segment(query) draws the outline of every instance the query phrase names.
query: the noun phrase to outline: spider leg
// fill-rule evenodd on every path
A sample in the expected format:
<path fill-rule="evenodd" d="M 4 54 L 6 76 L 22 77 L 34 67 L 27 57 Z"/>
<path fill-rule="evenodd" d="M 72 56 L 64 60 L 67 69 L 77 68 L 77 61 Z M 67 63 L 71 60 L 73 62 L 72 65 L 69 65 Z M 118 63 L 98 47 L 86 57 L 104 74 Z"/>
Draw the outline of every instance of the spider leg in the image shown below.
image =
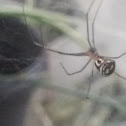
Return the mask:
<path fill-rule="evenodd" d="M 126 52 L 122 53 L 121 55 L 114 57 L 113 57 L 101 56 L 104 58 L 114 59 L 118 59 L 125 55 L 126 55 Z"/>
<path fill-rule="evenodd" d="M 94 31 L 94 27 L 96 20 L 96 18 L 98 14 L 100 8 L 103 1 L 104 0 L 101 0 L 101 1 L 95 14 L 92 24 L 92 40 L 94 48 L 95 48 L 95 38 L 94 35 L 95 37 L 94 33 L 95 35 Z"/>
<path fill-rule="evenodd" d="M 116 75 L 125 80 L 126 80 L 126 77 L 124 77 L 116 72 L 114 72 Z"/>
<path fill-rule="evenodd" d="M 82 72 L 90 62 L 91 60 L 92 59 L 88 60 L 88 61 L 83 67 L 81 70 L 71 73 L 69 73 L 63 65 L 61 62 L 60 64 L 66 73 L 66 74 L 70 76 L 71 75 L 72 75 Z"/>
<path fill-rule="evenodd" d="M 45 50 L 53 52 L 64 55 L 77 56 L 88 56 L 88 52 L 84 52 L 76 53 L 67 53 L 59 51 L 54 50 L 40 44 L 36 42 L 33 43 L 40 47 L 45 49 Z"/>
<path fill-rule="evenodd" d="M 93 0 L 91 4 L 88 9 L 87 13 L 86 14 L 86 20 L 87 32 L 87 37 L 90 48 L 92 48 L 91 41 L 90 43 L 89 30 L 89 13 L 91 9 L 91 8 L 93 5 L 95 1 L 96 0 Z"/>
<path fill-rule="evenodd" d="M 89 94 L 91 88 L 92 82 L 91 82 L 88 88 L 87 94 L 86 95 L 86 99 L 89 99 L 89 96 L 88 98 Z M 93 70 L 94 66 L 93 64 L 93 66 L 91 75 L 91 79 L 93 78 L 94 72 L 94 68 Z"/>

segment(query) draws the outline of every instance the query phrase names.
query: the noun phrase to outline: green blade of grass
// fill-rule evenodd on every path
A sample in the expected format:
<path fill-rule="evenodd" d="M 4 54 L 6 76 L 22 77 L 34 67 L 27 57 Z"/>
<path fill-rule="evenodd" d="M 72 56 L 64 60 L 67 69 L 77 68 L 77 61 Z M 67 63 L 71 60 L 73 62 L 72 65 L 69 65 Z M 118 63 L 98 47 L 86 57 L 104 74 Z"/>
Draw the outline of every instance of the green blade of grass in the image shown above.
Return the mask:
<path fill-rule="evenodd" d="M 88 41 L 84 40 L 84 37 L 78 33 L 78 32 L 68 25 L 69 24 L 64 22 L 65 19 L 66 20 L 68 20 L 68 17 L 64 17 L 64 20 L 63 20 L 60 20 L 62 19 L 58 17 L 61 16 L 56 13 L 50 13 L 46 11 L 40 11 L 36 9 L 25 9 L 25 14 L 23 13 L 21 9 L 17 8 L 14 9 L 10 8 L 1 8 L 0 11 L 0 15 L 3 16 L 16 17 L 20 17 L 25 16 L 36 21 L 41 24 L 45 24 L 50 26 L 60 31 L 74 40 L 83 48 L 87 50 L 88 50 L 89 47 L 87 42 Z"/>

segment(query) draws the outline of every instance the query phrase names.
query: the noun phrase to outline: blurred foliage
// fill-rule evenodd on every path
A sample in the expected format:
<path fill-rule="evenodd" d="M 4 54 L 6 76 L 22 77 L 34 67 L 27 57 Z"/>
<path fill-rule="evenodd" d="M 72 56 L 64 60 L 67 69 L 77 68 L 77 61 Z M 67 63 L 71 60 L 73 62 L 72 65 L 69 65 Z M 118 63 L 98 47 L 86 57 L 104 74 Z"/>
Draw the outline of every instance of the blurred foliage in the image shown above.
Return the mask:
<path fill-rule="evenodd" d="M 95 89 L 90 92 L 90 99 L 85 99 L 84 97 L 86 93 L 89 83 L 91 83 L 90 78 L 88 78 L 81 81 L 83 82 L 76 84 L 79 86 L 74 86 L 70 88 L 75 89 L 77 90 L 71 91 L 73 90 L 65 88 L 67 89 L 63 89 L 64 87 L 57 87 L 62 85 L 60 84 L 59 83 L 56 87 L 51 84 L 49 85 L 41 83 L 40 86 L 44 88 L 49 89 L 51 90 L 51 94 L 43 100 L 41 97 L 45 94 L 41 93 L 35 97 L 36 100 L 39 96 L 40 98 L 39 100 L 34 102 L 35 106 L 38 110 L 35 109 L 35 113 L 37 113 L 38 117 L 45 126 L 95 126 L 122 126 L 126 125 L 126 91 L 126 87 L 124 86 L 125 82 L 113 76 L 112 79 L 108 78 L 103 79 L 101 76 L 97 77 L 96 78 L 97 72 L 95 75 L 92 82 L 94 86 L 95 84 Z M 55 11 L 56 12 L 61 12 L 65 14 L 71 15 L 76 17 L 80 15 L 81 11 L 77 10 L 77 1 L 71 0 L 37 0 L 33 2 L 27 0 L 26 3 L 30 5 L 40 9 L 43 8 L 47 10 Z M 57 33 L 57 29 L 50 28 L 47 23 L 47 25 L 42 29 L 42 34 L 44 34 L 45 40 L 48 42 L 60 36 L 62 34 Z M 44 89 L 42 89 L 43 93 Z M 83 90 L 85 90 L 84 94 Z M 32 126 L 32 124 L 28 125 Z M 81 93 L 80 91 L 81 88 Z M 45 118 L 46 115 L 46 120 Z"/>

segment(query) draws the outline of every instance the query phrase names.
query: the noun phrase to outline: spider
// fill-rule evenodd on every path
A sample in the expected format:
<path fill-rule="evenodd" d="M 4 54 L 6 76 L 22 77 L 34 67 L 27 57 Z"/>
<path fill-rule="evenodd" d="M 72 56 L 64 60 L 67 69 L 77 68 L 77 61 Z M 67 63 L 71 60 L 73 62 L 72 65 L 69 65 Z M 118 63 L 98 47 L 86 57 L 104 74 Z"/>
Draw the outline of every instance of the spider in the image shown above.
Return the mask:
<path fill-rule="evenodd" d="M 70 76 L 71 75 L 72 75 L 82 72 L 89 64 L 93 59 L 93 61 L 94 63 L 96 68 L 100 73 L 102 75 L 106 77 L 107 77 L 113 74 L 114 73 L 118 76 L 126 80 L 126 77 L 124 77 L 116 72 L 115 70 L 116 64 L 115 59 L 118 59 L 125 55 L 126 55 L 126 52 L 125 52 L 118 56 L 114 57 L 101 56 L 98 52 L 95 46 L 94 31 L 94 27 L 97 16 L 98 13 L 101 6 L 103 2 L 103 0 L 101 0 L 99 5 L 94 16 L 94 17 L 91 28 L 92 28 L 92 45 L 89 37 L 89 14 L 92 7 L 96 0 L 93 0 L 90 5 L 87 11 L 86 16 L 87 35 L 87 41 L 90 47 L 90 49 L 89 50 L 85 52 L 75 53 L 67 53 L 63 52 L 48 48 L 48 47 L 38 43 L 33 43 L 40 47 L 48 51 L 54 52 L 62 55 L 77 56 L 88 56 L 90 58 L 86 64 L 82 67 L 83 68 L 75 72 L 71 73 L 68 72 L 65 68 L 62 63 L 60 63 L 62 67 L 66 73 L 66 74 Z M 88 96 L 90 90 L 91 84 L 91 82 L 88 89 L 87 96 Z M 93 69 L 92 71 L 92 78 L 93 76 Z"/>

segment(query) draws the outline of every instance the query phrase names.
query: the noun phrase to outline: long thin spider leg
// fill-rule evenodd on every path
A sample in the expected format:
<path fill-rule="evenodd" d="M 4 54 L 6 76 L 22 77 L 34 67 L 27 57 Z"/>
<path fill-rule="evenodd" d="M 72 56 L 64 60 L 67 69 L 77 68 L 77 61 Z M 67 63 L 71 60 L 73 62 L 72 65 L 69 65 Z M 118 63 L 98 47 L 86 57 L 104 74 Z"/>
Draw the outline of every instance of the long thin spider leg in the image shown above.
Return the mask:
<path fill-rule="evenodd" d="M 126 55 L 126 52 L 122 53 L 121 55 L 114 57 L 101 56 L 101 57 L 111 59 L 118 59 L 125 55 Z"/>
<path fill-rule="evenodd" d="M 89 94 L 91 88 L 92 82 L 91 82 L 88 88 L 88 90 L 86 95 L 86 99 L 89 99 L 89 96 L 88 98 Z M 94 64 L 93 66 L 91 76 L 91 80 L 93 77 L 94 71 L 93 67 L 94 69 Z"/>
<path fill-rule="evenodd" d="M 91 60 L 92 59 L 88 60 L 88 61 L 81 70 L 71 73 L 67 72 L 66 68 L 64 67 L 62 63 L 60 63 L 62 67 L 66 73 L 66 74 L 70 76 L 71 75 L 72 75 L 82 72 L 90 62 Z"/>
<path fill-rule="evenodd" d="M 94 48 L 95 48 L 95 42 L 94 33 L 95 35 L 94 31 L 94 27 L 96 20 L 96 18 L 98 14 L 100 8 L 103 1 L 104 0 L 101 0 L 101 1 L 96 12 L 94 19 L 92 23 L 92 40 Z"/>
<path fill-rule="evenodd" d="M 34 42 L 36 45 L 41 47 L 42 48 L 47 49 L 45 50 L 53 52 L 64 55 L 77 56 L 88 56 L 88 52 L 74 53 L 67 53 L 59 51 L 54 50 L 42 45 L 38 43 Z"/>
<path fill-rule="evenodd" d="M 114 72 L 116 75 L 125 80 L 126 80 L 126 77 L 124 77 L 116 72 Z"/>
<path fill-rule="evenodd" d="M 89 36 L 89 13 L 91 9 L 91 8 L 93 5 L 95 1 L 96 0 L 93 0 L 91 4 L 88 9 L 86 16 L 86 20 L 87 30 L 87 37 L 90 48 L 92 48 L 92 47 Z"/>

